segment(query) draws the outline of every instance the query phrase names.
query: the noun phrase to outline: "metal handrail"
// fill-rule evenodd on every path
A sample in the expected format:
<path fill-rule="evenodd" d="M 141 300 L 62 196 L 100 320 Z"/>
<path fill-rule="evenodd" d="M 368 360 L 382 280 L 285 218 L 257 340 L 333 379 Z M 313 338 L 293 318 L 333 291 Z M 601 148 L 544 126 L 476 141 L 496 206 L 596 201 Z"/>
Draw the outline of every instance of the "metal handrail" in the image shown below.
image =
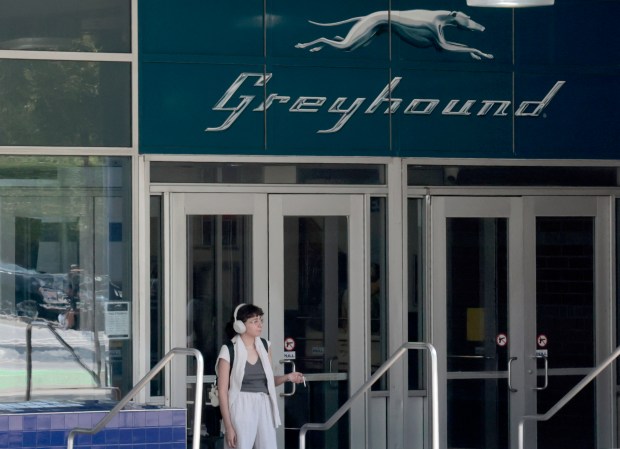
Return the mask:
<path fill-rule="evenodd" d="M 26 331 L 26 364 L 27 370 L 26 397 L 26 401 L 31 401 L 32 375 L 32 326 L 48 328 L 52 334 L 70 353 L 81 367 L 86 370 L 96 383 L 97 387 L 101 387 L 101 381 L 98 375 L 85 364 L 75 351 L 57 332 L 54 328 L 51 323 L 39 321 L 32 321 L 27 324 Z"/>
<path fill-rule="evenodd" d="M 306 423 L 301 427 L 299 437 L 299 449 L 306 449 L 306 433 L 310 430 L 319 430 L 323 431 L 328 430 L 351 408 L 354 401 L 361 395 L 368 391 L 372 385 L 402 357 L 408 350 L 412 349 L 419 350 L 424 349 L 428 350 L 431 360 L 431 403 L 432 449 L 439 449 L 439 427 L 438 404 L 438 379 L 437 356 L 435 348 L 430 343 L 416 342 L 409 342 L 403 344 L 392 356 L 385 361 L 366 383 L 365 383 L 334 413 L 331 418 L 324 423 Z"/>
<path fill-rule="evenodd" d="M 518 445 L 519 449 L 523 449 L 524 441 L 524 425 L 526 420 L 542 421 L 546 421 L 553 417 L 558 412 L 593 380 L 617 358 L 620 356 L 620 345 L 614 352 L 595 368 L 577 384 L 548 411 L 544 414 L 540 415 L 524 415 L 519 422 L 518 429 Z"/>
<path fill-rule="evenodd" d="M 124 407 L 131 400 L 143 389 L 145 385 L 157 375 L 174 356 L 178 354 L 193 355 L 196 359 L 197 363 L 196 370 L 196 389 L 194 405 L 194 425 L 192 449 L 200 449 L 200 435 L 202 403 L 204 364 L 202 354 L 196 348 L 173 348 L 155 365 L 113 409 L 94 427 L 90 429 L 82 428 L 75 428 L 71 430 L 68 436 L 67 449 L 73 449 L 75 436 L 80 433 L 93 435 L 103 429 Z"/>

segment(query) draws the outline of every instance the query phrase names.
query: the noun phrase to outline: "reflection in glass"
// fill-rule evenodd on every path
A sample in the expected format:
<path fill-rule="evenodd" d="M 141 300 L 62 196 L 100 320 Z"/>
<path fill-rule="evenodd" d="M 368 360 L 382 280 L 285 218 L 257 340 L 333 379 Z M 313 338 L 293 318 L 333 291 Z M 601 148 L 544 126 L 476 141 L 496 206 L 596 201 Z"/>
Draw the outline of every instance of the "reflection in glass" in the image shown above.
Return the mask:
<path fill-rule="evenodd" d="M 554 368 L 579 367 L 593 367 L 595 358 L 594 306 L 594 219 L 590 217 L 538 217 L 536 223 L 537 267 L 536 271 L 537 291 L 537 334 L 545 334 L 550 342 L 547 347 Z"/>
<path fill-rule="evenodd" d="M 33 329 L 32 354 L 32 399 L 56 398 L 107 397 L 111 391 L 97 387 L 116 387 L 125 392 L 132 386 L 131 327 L 131 303 L 130 234 L 131 230 L 130 177 L 130 159 L 111 157 L 22 157 L 4 156 L 0 164 L 0 178 L 4 186 L 0 191 L 0 326 L 0 401 L 22 400 L 25 394 L 26 358 L 25 328 L 28 323 L 38 321 L 50 326 L 77 354 L 84 366 L 50 334 L 50 329 L 37 327 Z"/>
<path fill-rule="evenodd" d="M 497 344 L 496 339 L 501 332 L 508 335 L 507 244 L 507 218 L 448 218 L 446 222 L 446 240 L 447 344 L 447 370 L 453 372 L 487 372 L 491 378 L 483 380 L 448 380 L 448 447 L 491 449 L 508 449 L 508 390 L 505 379 L 498 376 L 497 372 L 507 370 L 508 346 Z"/>
<path fill-rule="evenodd" d="M 150 199 L 150 367 L 152 368 L 164 357 L 164 312 L 162 280 L 162 266 L 163 262 L 162 245 L 162 196 L 151 196 Z M 162 370 L 150 383 L 150 392 L 151 396 L 163 396 L 164 392 L 165 370 Z"/>
<path fill-rule="evenodd" d="M 495 340 L 499 333 L 508 333 L 507 288 L 507 220 L 503 218 L 447 218 L 447 317 L 448 371 L 494 371 L 507 369 L 507 346 L 498 346 Z"/>
<path fill-rule="evenodd" d="M 620 304 L 620 199 L 616 199 L 615 204 L 615 240 L 616 244 L 615 247 L 616 251 L 615 255 L 616 261 L 616 276 L 615 280 L 616 284 L 616 304 Z M 620 361 L 616 361 L 616 381 L 617 385 L 620 385 Z M 616 347 L 620 346 L 620 326 L 616 324 Z M 616 307 L 616 323 L 620 323 L 620 307 Z"/>
<path fill-rule="evenodd" d="M 382 185 L 386 183 L 385 176 L 385 166 L 376 164 L 335 164 L 321 163 L 309 164 L 261 163 L 191 162 L 159 162 L 153 161 L 150 166 L 150 181 L 158 183 L 228 183 L 232 184 L 241 183 L 266 184 L 319 184 Z"/>
<path fill-rule="evenodd" d="M 537 430 L 537 442 L 538 448 L 552 449 L 581 448 L 597 448 L 596 421 L 595 407 L 596 401 L 596 385 L 593 381 L 569 402 L 550 420 L 538 423 Z M 544 414 L 559 402 L 564 396 L 569 391 L 583 379 L 583 375 L 575 376 L 565 375 L 563 376 L 550 376 L 549 386 L 546 390 L 538 392 L 537 413 Z M 550 365 L 552 355 L 550 351 Z"/>
<path fill-rule="evenodd" d="M 536 221 L 536 333 L 546 335 L 550 369 L 583 367 L 588 368 L 594 367 L 596 342 L 595 335 L 594 302 L 595 289 L 594 276 L 594 217 L 538 217 Z M 539 447 L 547 447 L 551 449 L 570 447 L 596 447 L 594 404 L 595 400 L 595 388 L 589 388 L 577 396 L 575 402 L 564 408 L 551 420 L 538 427 Z M 538 413 L 544 413 L 558 401 L 580 379 L 573 377 L 552 375 L 547 389 L 538 392 Z"/>
<path fill-rule="evenodd" d="M 235 306 L 241 303 L 252 303 L 252 217 L 243 215 L 192 215 L 187 217 L 187 300 L 186 304 L 187 328 L 187 347 L 200 350 L 204 359 L 205 375 L 214 375 L 215 360 L 226 337 L 225 326 L 232 314 Z M 203 423 L 210 434 L 217 435 L 219 430 L 219 410 L 209 405 L 206 388 L 203 411 Z M 187 374 L 193 377 L 196 373 L 195 360 L 188 357 Z M 195 392 L 193 384 L 188 390 L 187 401 L 193 404 Z M 188 407 L 188 418 L 191 423 L 193 407 Z"/>
<path fill-rule="evenodd" d="M 423 261 L 423 242 L 424 236 L 423 201 L 419 199 L 408 199 L 407 206 L 407 224 L 408 230 L 407 245 L 408 268 L 407 272 L 408 286 L 407 304 L 408 320 L 408 342 L 424 341 L 424 313 L 423 295 L 424 290 Z M 422 376 L 423 370 L 422 364 L 423 358 L 419 351 L 408 351 L 408 390 L 425 389 Z"/>
<path fill-rule="evenodd" d="M 52 2 L 48 0 L 7 0 L 0 2 L 0 49 L 5 50 L 69 51 L 82 52 L 120 52 L 127 53 L 131 51 L 131 2 L 114 0 L 56 0 Z"/>
<path fill-rule="evenodd" d="M 370 320 L 371 354 L 371 374 L 375 372 L 388 357 L 388 324 L 387 259 L 387 215 L 386 198 L 375 197 L 370 199 L 370 235 L 371 253 L 370 278 Z M 371 389 L 376 390 L 387 390 L 387 376 L 383 376 Z"/>
<path fill-rule="evenodd" d="M 506 378 L 500 379 L 483 379 L 449 380 L 448 385 L 448 395 L 450 403 L 448 415 L 448 448 L 502 449 L 509 449 L 508 428 L 509 392 Z"/>
<path fill-rule="evenodd" d="M 609 166 L 601 167 L 577 167 L 573 166 L 561 167 L 544 166 L 538 167 L 526 166 L 433 166 L 409 165 L 407 174 L 408 185 L 413 186 L 610 186 L 614 187 L 618 185 L 616 167 Z"/>
<path fill-rule="evenodd" d="M 131 145 L 130 63 L 67 61 L 21 60 L 0 60 L 0 124 L 0 145 L 39 146 L 127 147 Z"/>
<path fill-rule="evenodd" d="M 329 376 L 326 381 L 308 381 L 308 388 L 298 388 L 295 395 L 285 400 L 285 432 L 286 448 L 296 448 L 298 444 L 299 429 L 305 422 L 325 422 L 348 398 L 349 343 L 348 246 L 348 223 L 346 217 L 284 217 L 284 335 L 295 339 L 296 369 L 306 374 L 325 373 Z M 326 432 L 312 432 L 308 434 L 308 447 L 313 449 L 321 447 L 348 448 L 348 419 L 341 419 L 335 427 Z"/>

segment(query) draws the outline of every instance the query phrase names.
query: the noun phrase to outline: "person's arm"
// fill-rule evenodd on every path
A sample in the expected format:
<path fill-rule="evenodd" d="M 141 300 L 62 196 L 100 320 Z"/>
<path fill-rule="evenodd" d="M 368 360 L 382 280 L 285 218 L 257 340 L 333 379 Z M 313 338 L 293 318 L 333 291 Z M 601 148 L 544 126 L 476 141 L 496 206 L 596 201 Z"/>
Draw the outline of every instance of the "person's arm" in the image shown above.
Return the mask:
<path fill-rule="evenodd" d="M 293 372 L 283 375 L 274 375 L 274 382 L 276 387 L 283 384 L 283 383 L 288 382 L 300 383 L 304 382 L 304 377 L 302 373 L 298 372 Z M 271 361 L 271 350 L 270 347 L 268 352 L 270 361 Z"/>
<path fill-rule="evenodd" d="M 304 377 L 302 373 L 298 372 L 292 372 L 285 375 L 279 375 L 274 376 L 274 382 L 276 387 L 286 382 L 292 382 L 298 384 L 304 382 Z"/>
<path fill-rule="evenodd" d="M 225 437 L 229 447 L 234 449 L 236 446 L 236 433 L 231 420 L 229 405 L 229 394 L 228 396 L 231 369 L 229 361 L 220 358 L 218 365 L 218 389 L 220 405 L 220 409 L 225 430 Z"/>

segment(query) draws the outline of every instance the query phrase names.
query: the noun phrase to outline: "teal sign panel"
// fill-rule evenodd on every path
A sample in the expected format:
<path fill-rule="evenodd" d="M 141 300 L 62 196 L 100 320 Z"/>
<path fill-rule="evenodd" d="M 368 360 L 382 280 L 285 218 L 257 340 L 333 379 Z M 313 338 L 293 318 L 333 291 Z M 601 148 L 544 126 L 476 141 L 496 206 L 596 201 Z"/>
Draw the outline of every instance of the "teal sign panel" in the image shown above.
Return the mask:
<path fill-rule="evenodd" d="M 620 39 L 609 30 L 596 34 L 595 18 L 588 19 L 584 9 L 620 12 L 620 2 L 574 0 L 551 7 L 517 10 L 467 7 L 465 0 L 424 2 L 411 10 L 409 3 L 380 1 L 344 2 L 229 2 L 223 10 L 198 0 L 173 3 L 161 0 L 139 1 L 140 34 L 140 149 L 141 153 L 457 157 L 512 158 L 615 158 L 620 136 L 613 125 L 620 117 L 615 105 L 620 99 L 620 70 L 613 56 L 620 53 Z M 587 23 L 576 29 L 578 21 Z"/>

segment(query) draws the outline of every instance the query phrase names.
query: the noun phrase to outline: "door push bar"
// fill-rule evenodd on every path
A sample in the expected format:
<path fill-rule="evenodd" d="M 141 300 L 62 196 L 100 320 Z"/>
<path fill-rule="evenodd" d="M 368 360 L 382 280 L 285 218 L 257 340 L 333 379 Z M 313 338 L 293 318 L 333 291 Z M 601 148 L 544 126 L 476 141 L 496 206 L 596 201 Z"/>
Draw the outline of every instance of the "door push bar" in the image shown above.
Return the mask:
<path fill-rule="evenodd" d="M 508 388 L 510 392 L 517 392 L 518 390 L 512 387 L 512 382 L 511 384 L 512 376 L 512 369 L 511 371 L 512 366 L 512 362 L 513 362 L 519 358 L 517 357 L 510 357 L 508 361 L 508 367 L 507 365 L 508 371 Z"/>
<path fill-rule="evenodd" d="M 281 398 L 282 397 L 289 397 L 294 395 L 296 391 L 296 384 L 292 382 L 292 388 L 291 392 L 287 393 L 280 393 Z M 280 364 L 284 365 L 285 364 L 291 364 L 293 373 L 296 369 L 295 362 L 292 360 L 283 359 L 285 360 L 280 360 Z"/>
<path fill-rule="evenodd" d="M 544 385 L 540 387 L 535 387 L 531 389 L 539 391 L 545 390 L 549 386 L 548 366 L 548 356 L 540 354 L 536 354 L 530 358 L 537 359 L 544 359 L 544 364 L 545 370 L 544 372 L 545 376 L 545 380 Z M 516 360 L 518 360 L 518 357 L 510 357 L 508 361 L 508 388 L 510 392 L 517 392 L 518 390 L 512 387 L 512 363 Z"/>
<path fill-rule="evenodd" d="M 531 357 L 534 359 L 543 359 L 544 361 L 545 373 L 545 381 L 543 386 L 541 387 L 536 387 L 532 389 L 540 391 L 545 390 L 548 386 L 549 382 L 548 369 L 548 357 L 545 355 L 539 354 L 537 354 Z"/>

